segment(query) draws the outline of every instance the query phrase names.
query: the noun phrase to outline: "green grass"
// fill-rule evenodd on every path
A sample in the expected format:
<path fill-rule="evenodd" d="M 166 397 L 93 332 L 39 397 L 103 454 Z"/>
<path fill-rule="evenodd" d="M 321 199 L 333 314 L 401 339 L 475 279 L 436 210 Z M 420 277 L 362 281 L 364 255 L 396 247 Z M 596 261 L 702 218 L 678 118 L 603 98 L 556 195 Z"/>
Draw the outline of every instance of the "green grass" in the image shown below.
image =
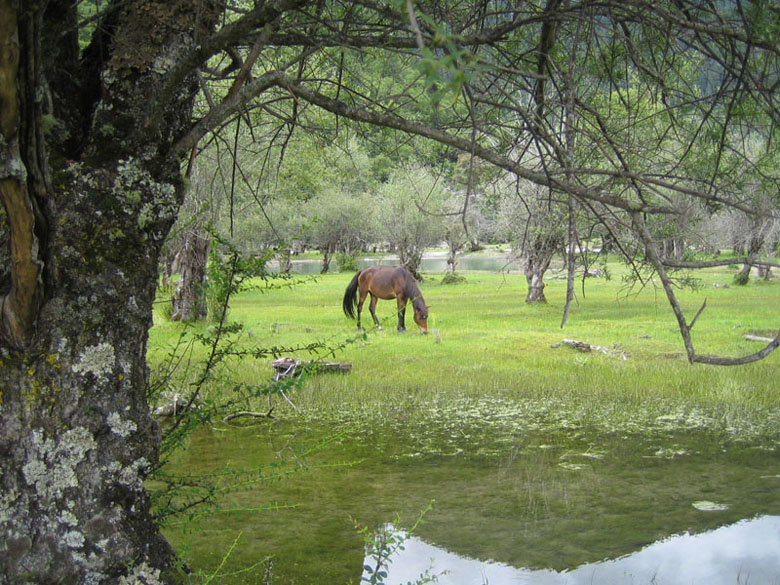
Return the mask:
<path fill-rule="evenodd" d="M 229 318 L 244 325 L 239 344 L 248 347 L 294 347 L 321 342 L 330 347 L 347 344 L 333 356 L 318 356 L 299 351 L 292 356 L 304 359 L 328 359 L 353 363 L 352 373 L 313 376 L 290 396 L 299 411 L 293 414 L 282 400 L 277 400 L 277 414 L 321 419 L 367 417 L 424 418 L 433 406 L 499 401 L 495 404 L 532 404 L 540 415 L 568 424 L 627 429 L 646 427 L 662 420 L 663 424 L 704 425 L 751 437 L 777 431 L 780 386 L 777 382 L 779 353 L 752 365 L 729 368 L 689 364 L 671 311 L 662 290 L 650 287 L 628 294 L 619 279 L 588 279 L 584 296 L 580 287 L 565 329 L 560 327 L 565 291 L 564 280 L 548 280 L 546 305 L 525 305 L 526 284 L 523 275 L 467 272 L 464 284 L 440 285 L 441 275 L 427 274 L 421 288 L 430 311 L 428 336 L 419 335 L 408 310 L 406 334 L 397 334 L 393 301 L 379 301 L 377 312 L 385 327 L 381 332 L 374 329 L 366 305 L 364 313 L 365 339 L 356 335 L 355 324 L 341 313 L 341 297 L 352 274 L 325 275 L 291 288 L 247 291 L 232 299 Z M 775 332 L 780 326 L 777 303 L 780 298 L 780 282 L 755 280 L 745 287 L 714 288 L 713 283 L 729 284 L 734 271 L 707 271 L 700 291 L 679 293 L 689 320 L 707 298 L 707 307 L 692 332 L 698 352 L 738 356 L 756 351 L 762 344 L 744 339 L 745 332 Z M 233 363 L 220 375 L 225 386 L 238 382 L 261 385 L 271 377 L 270 358 Z M 184 327 L 159 318 L 150 335 L 149 363 L 158 364 Z M 610 349 L 608 354 L 580 352 L 560 343 L 565 337 Z M 193 331 L 206 331 L 210 326 L 199 324 Z"/>

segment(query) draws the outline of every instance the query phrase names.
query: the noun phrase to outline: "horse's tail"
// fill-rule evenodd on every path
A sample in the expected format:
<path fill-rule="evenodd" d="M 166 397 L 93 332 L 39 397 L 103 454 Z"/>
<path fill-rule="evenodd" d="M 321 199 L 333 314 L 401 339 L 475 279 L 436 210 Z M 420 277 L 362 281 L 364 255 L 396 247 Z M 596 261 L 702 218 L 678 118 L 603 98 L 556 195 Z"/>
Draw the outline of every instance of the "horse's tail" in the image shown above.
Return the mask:
<path fill-rule="evenodd" d="M 358 279 L 362 271 L 359 271 L 350 282 L 345 291 L 342 304 L 345 315 L 352 319 L 356 319 L 355 308 L 357 307 L 358 299 Z"/>

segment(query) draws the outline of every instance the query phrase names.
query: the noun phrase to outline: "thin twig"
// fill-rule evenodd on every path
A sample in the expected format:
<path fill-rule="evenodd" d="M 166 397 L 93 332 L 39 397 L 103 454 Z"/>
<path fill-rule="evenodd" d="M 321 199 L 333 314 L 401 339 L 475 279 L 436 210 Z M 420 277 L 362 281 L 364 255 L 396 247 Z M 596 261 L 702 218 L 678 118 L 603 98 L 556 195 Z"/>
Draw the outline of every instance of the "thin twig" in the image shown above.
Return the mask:
<path fill-rule="evenodd" d="M 705 308 L 707 303 L 707 299 L 705 298 L 703 303 L 701 307 L 696 314 L 691 322 L 688 326 L 688 330 L 690 331 L 692 329 L 698 318 L 701 315 Z"/>

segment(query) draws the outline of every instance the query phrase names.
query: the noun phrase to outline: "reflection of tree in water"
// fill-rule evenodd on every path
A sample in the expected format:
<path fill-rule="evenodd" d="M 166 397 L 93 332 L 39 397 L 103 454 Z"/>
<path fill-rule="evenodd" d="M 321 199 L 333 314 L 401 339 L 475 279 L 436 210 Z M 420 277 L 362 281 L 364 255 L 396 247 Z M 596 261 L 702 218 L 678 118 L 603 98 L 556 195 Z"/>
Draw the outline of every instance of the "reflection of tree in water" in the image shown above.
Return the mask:
<path fill-rule="evenodd" d="M 465 557 L 401 532 L 404 549 L 396 550 L 387 563 L 386 583 L 416 583 L 415 579 L 422 575 L 435 575 L 438 585 L 456 585 L 482 583 L 532 583 L 536 585 L 591 585 L 597 583 L 616 585 L 631 585 L 639 583 L 658 583 L 664 585 L 688 585 L 701 582 L 711 585 L 732 585 L 748 575 L 751 583 L 775 583 L 780 575 L 780 562 L 778 558 L 780 516 L 761 516 L 695 535 L 686 533 L 669 537 L 620 558 L 585 564 L 560 571 L 548 569 L 527 569 L 496 562 Z M 366 563 L 374 558 L 367 554 Z"/>

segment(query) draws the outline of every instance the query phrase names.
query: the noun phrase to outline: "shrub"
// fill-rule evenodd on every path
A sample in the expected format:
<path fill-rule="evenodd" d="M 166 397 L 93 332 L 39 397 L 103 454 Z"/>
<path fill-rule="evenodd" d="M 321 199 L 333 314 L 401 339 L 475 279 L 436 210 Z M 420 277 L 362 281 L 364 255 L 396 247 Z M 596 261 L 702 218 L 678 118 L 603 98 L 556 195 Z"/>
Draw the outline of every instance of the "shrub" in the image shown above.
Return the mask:
<path fill-rule="evenodd" d="M 441 284 L 458 284 L 465 283 L 467 279 L 463 276 L 455 273 L 447 273 L 442 279 Z"/>
<path fill-rule="evenodd" d="M 337 267 L 340 272 L 357 272 L 359 269 L 357 258 L 353 255 L 345 253 L 338 253 L 336 256 Z"/>

